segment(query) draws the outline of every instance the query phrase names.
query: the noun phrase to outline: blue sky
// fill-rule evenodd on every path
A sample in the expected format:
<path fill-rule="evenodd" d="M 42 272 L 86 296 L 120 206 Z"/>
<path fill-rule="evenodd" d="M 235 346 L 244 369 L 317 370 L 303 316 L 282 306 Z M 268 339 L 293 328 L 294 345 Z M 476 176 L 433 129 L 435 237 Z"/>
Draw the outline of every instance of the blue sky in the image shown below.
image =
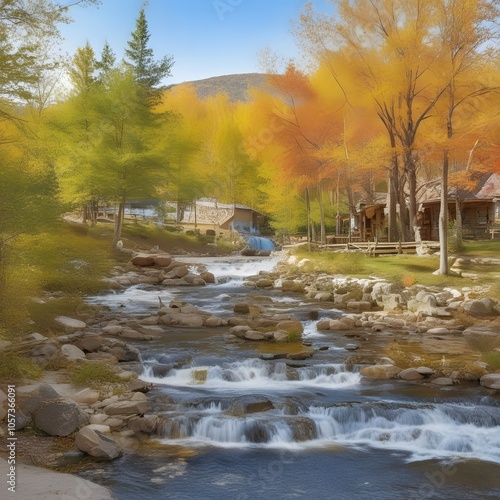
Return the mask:
<path fill-rule="evenodd" d="M 175 61 L 171 76 L 163 83 L 170 84 L 228 74 L 260 71 L 258 53 L 268 46 L 285 58 L 298 57 L 298 51 L 290 31 L 290 20 L 297 20 L 306 0 L 150 0 L 145 10 L 151 37 L 150 44 L 157 59 L 164 55 L 172 55 Z M 71 55 L 88 40 L 98 56 L 107 40 L 119 58 L 123 57 L 124 51 L 144 0 L 102 0 L 101 6 L 75 7 L 70 10 L 74 23 L 61 28 L 64 39 L 63 49 Z M 327 4 L 327 0 L 314 0 L 314 4 L 322 11 Z"/>

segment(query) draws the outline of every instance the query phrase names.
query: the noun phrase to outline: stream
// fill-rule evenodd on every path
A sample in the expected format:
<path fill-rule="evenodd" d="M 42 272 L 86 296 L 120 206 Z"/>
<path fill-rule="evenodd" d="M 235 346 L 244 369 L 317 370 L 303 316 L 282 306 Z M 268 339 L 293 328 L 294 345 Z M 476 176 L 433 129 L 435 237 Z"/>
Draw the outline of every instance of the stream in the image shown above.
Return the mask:
<path fill-rule="evenodd" d="M 162 413 L 162 428 L 156 445 L 128 452 L 121 458 L 109 463 L 99 463 L 79 475 L 108 487 L 116 499 L 219 499 L 381 499 L 500 499 L 500 397 L 493 392 L 476 385 L 443 388 L 392 380 L 367 380 L 358 375 L 359 367 L 343 363 L 352 354 L 344 348 L 351 341 L 340 332 L 318 332 L 309 314 L 311 310 L 319 311 L 319 319 L 343 314 L 328 304 L 309 301 L 301 295 L 286 295 L 278 290 L 256 290 L 243 286 L 244 277 L 272 270 L 276 263 L 275 258 L 223 259 L 198 259 L 217 279 L 217 283 L 203 287 L 160 288 L 149 285 L 136 285 L 124 291 L 89 298 L 89 302 L 105 305 L 123 314 L 145 317 L 158 310 L 158 296 L 167 305 L 171 299 L 181 300 L 219 316 L 233 316 L 233 304 L 257 295 L 277 313 L 292 313 L 305 324 L 303 338 L 316 349 L 314 356 L 304 361 L 266 358 L 263 354 L 283 351 L 283 346 L 261 342 L 229 342 L 227 328 L 184 329 L 168 327 L 162 337 L 151 342 L 135 344 L 141 351 L 143 366 L 142 380 L 156 384 L 149 397 L 165 396 L 169 401 Z M 250 412 L 244 410 L 246 404 L 255 409 Z"/>

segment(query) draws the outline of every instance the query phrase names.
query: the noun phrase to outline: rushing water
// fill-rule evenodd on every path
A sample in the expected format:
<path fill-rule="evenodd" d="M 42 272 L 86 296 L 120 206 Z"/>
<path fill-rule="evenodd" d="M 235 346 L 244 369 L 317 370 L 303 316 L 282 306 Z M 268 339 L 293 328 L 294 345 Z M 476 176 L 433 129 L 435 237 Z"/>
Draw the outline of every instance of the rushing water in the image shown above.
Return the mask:
<path fill-rule="evenodd" d="M 159 448 L 128 453 L 122 458 L 87 471 L 82 475 L 109 487 L 117 499 L 298 499 L 311 497 L 317 499 L 491 499 L 500 497 L 500 400 L 495 394 L 477 386 L 458 388 L 437 388 L 392 381 L 369 381 L 360 377 L 357 366 L 343 365 L 348 353 L 344 348 L 348 340 L 342 334 L 316 332 L 316 320 L 309 319 L 308 312 L 319 307 L 304 300 L 302 296 L 285 296 L 278 291 L 256 291 L 242 285 L 244 278 L 261 270 L 271 270 L 275 264 L 274 259 L 228 262 L 211 259 L 205 266 L 218 277 L 218 284 L 202 287 L 167 291 L 151 286 L 134 286 L 125 291 L 88 299 L 132 315 L 146 316 L 158 307 L 158 295 L 165 302 L 178 297 L 211 313 L 230 316 L 234 302 L 246 299 L 249 294 L 265 295 L 271 309 L 278 313 L 292 312 L 304 322 L 304 336 L 317 350 L 313 358 L 302 361 L 261 358 L 270 344 L 228 343 L 226 329 L 169 329 L 162 338 L 147 344 L 140 344 L 144 366 L 141 378 L 156 385 L 151 398 L 163 394 L 169 397 L 167 403 L 155 409 L 161 420 L 157 437 Z M 341 313 L 322 304 L 319 317 L 337 317 Z"/>

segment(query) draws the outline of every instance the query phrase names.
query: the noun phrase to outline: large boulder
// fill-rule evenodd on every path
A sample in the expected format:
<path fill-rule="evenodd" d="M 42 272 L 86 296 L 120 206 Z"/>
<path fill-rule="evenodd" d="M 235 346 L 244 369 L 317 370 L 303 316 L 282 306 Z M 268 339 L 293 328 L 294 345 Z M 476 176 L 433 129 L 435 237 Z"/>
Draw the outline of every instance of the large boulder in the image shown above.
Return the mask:
<path fill-rule="evenodd" d="M 304 293 L 305 289 L 305 288 L 304 284 L 297 281 L 291 280 L 283 280 L 282 283 L 281 288 L 283 292 L 289 292 Z M 326 299 L 324 300 L 330 300 L 331 296 Z"/>
<path fill-rule="evenodd" d="M 488 374 L 481 377 L 480 382 L 483 386 L 491 389 L 500 390 L 500 373 L 491 373 L 493 374 Z"/>
<path fill-rule="evenodd" d="M 250 307 L 248 303 L 246 302 L 236 302 L 233 307 L 233 311 L 236 313 L 248 314 L 250 311 Z"/>
<path fill-rule="evenodd" d="M 143 267 L 151 266 L 155 264 L 155 259 L 153 255 L 145 254 L 138 254 L 131 259 L 131 263 L 136 266 Z"/>
<path fill-rule="evenodd" d="M 85 359 L 85 353 L 80 349 L 76 346 L 71 344 L 65 344 L 61 347 L 61 351 L 68 361 L 75 361 L 79 359 Z"/>
<path fill-rule="evenodd" d="M 205 283 L 215 283 L 215 277 L 213 273 L 207 271 L 203 271 L 205 272 L 200 273 L 200 278 L 204 280 Z"/>
<path fill-rule="evenodd" d="M 107 405 L 104 409 L 104 412 L 108 415 L 141 415 L 147 412 L 149 408 L 149 405 L 147 400 L 143 393 L 138 392 L 134 394 L 134 398 L 139 395 L 144 396 L 144 399 L 133 399 L 126 401 L 121 401 Z"/>
<path fill-rule="evenodd" d="M 91 334 L 92 335 L 86 335 L 74 342 L 74 345 L 80 349 L 85 352 L 94 352 L 99 350 L 102 345 L 102 339 L 100 336 Z"/>
<path fill-rule="evenodd" d="M 115 440 L 96 430 L 89 426 L 84 427 L 77 433 L 75 441 L 77 448 L 91 456 L 106 460 L 112 460 L 122 455 L 122 450 Z"/>
<path fill-rule="evenodd" d="M 383 379 L 381 380 L 396 378 L 402 370 L 398 367 L 391 364 L 385 365 L 376 365 L 363 367 L 360 371 L 360 374 L 365 377 L 373 379 Z"/>
<path fill-rule="evenodd" d="M 87 326 L 85 322 L 72 318 L 64 316 L 59 316 L 55 318 L 55 322 L 59 325 L 63 327 L 66 333 L 69 334 L 87 328 Z"/>
<path fill-rule="evenodd" d="M 471 300 L 464 302 L 462 306 L 464 311 L 472 315 L 479 316 L 487 316 L 497 314 L 494 307 L 495 305 L 494 301 L 488 298 L 482 298 L 484 299 Z"/>
<path fill-rule="evenodd" d="M 243 396 L 237 398 L 229 407 L 226 412 L 229 415 L 238 417 L 245 416 L 246 414 L 262 412 L 268 411 L 274 409 L 273 403 L 268 399 L 264 397 L 260 396 Z"/>
<path fill-rule="evenodd" d="M 172 260 L 171 256 L 168 254 L 158 254 L 160 255 L 156 255 L 152 258 L 154 259 L 154 264 L 160 267 L 167 267 L 171 264 Z"/>
<path fill-rule="evenodd" d="M 413 368 L 408 368 L 399 372 L 398 377 L 404 380 L 419 380 L 425 377 L 424 376 L 424 375 L 420 373 L 418 369 Z"/>
<path fill-rule="evenodd" d="M 53 436 L 67 436 L 75 431 L 79 427 L 88 422 L 88 415 L 80 409 L 78 405 L 73 402 L 64 400 L 48 401 L 40 407 L 34 412 L 33 417 L 34 423 L 37 428 Z"/>
<path fill-rule="evenodd" d="M 33 348 L 30 354 L 33 361 L 43 368 L 45 368 L 53 358 L 56 358 L 59 353 L 59 348 L 55 341 L 47 341 Z"/>

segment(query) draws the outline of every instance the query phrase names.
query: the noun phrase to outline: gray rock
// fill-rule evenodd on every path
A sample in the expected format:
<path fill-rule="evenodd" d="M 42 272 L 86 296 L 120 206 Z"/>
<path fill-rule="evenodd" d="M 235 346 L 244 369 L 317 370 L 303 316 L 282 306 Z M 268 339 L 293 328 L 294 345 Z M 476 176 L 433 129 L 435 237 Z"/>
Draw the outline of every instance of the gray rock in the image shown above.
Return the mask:
<path fill-rule="evenodd" d="M 329 330 L 330 326 L 330 319 L 323 319 L 325 320 L 320 320 L 316 325 L 317 330 L 320 331 L 324 331 Z"/>
<path fill-rule="evenodd" d="M 55 322 L 59 324 L 59 325 L 63 327 L 66 333 L 72 333 L 76 331 L 85 329 L 88 326 L 84 322 L 79 320 L 64 316 L 59 316 L 55 318 Z"/>
<path fill-rule="evenodd" d="M 404 380 L 419 380 L 423 378 L 424 377 L 417 369 L 411 368 L 407 368 L 409 369 L 402 370 L 398 375 L 398 377 Z"/>
<path fill-rule="evenodd" d="M 43 368 L 47 366 L 51 359 L 56 358 L 59 352 L 59 349 L 56 343 L 52 341 L 48 341 L 32 349 L 31 354 L 32 359 L 39 365 Z"/>
<path fill-rule="evenodd" d="M 351 351 L 359 349 L 359 344 L 349 343 L 344 348 Z"/>
<path fill-rule="evenodd" d="M 236 399 L 229 407 L 226 412 L 228 415 L 240 417 L 251 413 L 255 413 L 268 411 L 274 409 L 274 405 L 270 400 L 264 397 L 258 396 L 243 396 Z"/>
<path fill-rule="evenodd" d="M 427 331 L 428 334 L 435 334 L 446 335 L 450 333 L 450 331 L 448 328 L 442 327 L 435 327 L 437 328 L 432 328 Z"/>
<path fill-rule="evenodd" d="M 277 342 L 285 342 L 288 340 L 289 336 L 288 332 L 279 330 L 280 331 L 275 331 L 273 334 L 274 340 Z"/>
<path fill-rule="evenodd" d="M 491 374 L 488 374 L 481 377 L 480 382 L 483 386 L 491 389 L 500 390 L 500 373 L 495 373 Z"/>
<path fill-rule="evenodd" d="M 104 409 L 105 413 L 109 415 L 132 415 L 137 414 L 141 415 L 147 412 L 149 408 L 148 402 L 143 400 L 141 401 L 133 400 L 135 401 L 121 401 L 107 405 Z M 140 392 L 135 394 L 141 394 Z"/>
<path fill-rule="evenodd" d="M 421 367 L 416 368 L 417 372 L 424 376 L 429 376 L 434 374 L 435 372 L 434 370 L 428 367 L 421 366 L 423 367 Z"/>
<path fill-rule="evenodd" d="M 496 314 L 494 307 L 495 303 L 491 299 L 487 298 L 482 299 L 466 301 L 462 304 L 463 310 L 472 315 L 482 316 L 486 316 Z"/>
<path fill-rule="evenodd" d="M 154 264 L 160 267 L 167 267 L 171 264 L 172 260 L 171 256 L 168 254 L 158 254 L 160 255 L 156 255 L 152 258 L 154 259 Z"/>
<path fill-rule="evenodd" d="M 264 340 L 266 336 L 262 333 L 254 330 L 249 330 L 245 332 L 244 337 L 246 339 L 256 341 Z"/>
<path fill-rule="evenodd" d="M 122 450 L 115 440 L 108 436 L 87 426 L 81 429 L 78 433 L 75 440 L 75 444 L 77 448 L 91 456 L 100 458 L 106 460 L 112 460 L 122 455 Z"/>
<path fill-rule="evenodd" d="M 238 302 L 233 305 L 233 310 L 235 313 L 248 314 L 250 311 L 250 307 L 248 303 L 244 302 Z"/>
<path fill-rule="evenodd" d="M 213 273 L 206 271 L 201 273 L 200 274 L 200 278 L 204 280 L 205 283 L 209 283 L 210 284 L 215 283 L 215 277 Z"/>
<path fill-rule="evenodd" d="M 205 320 L 205 326 L 208 327 L 217 327 L 224 326 L 224 320 L 215 316 L 211 316 Z"/>
<path fill-rule="evenodd" d="M 73 398 L 75 402 L 90 405 L 98 401 L 99 401 L 100 397 L 98 392 L 93 390 L 89 388 L 85 388 L 74 395 Z"/>
<path fill-rule="evenodd" d="M 158 427 L 159 419 L 158 415 L 149 415 L 142 417 L 133 417 L 128 420 L 127 424 L 128 428 L 137 432 L 143 432 L 147 434 L 155 434 Z"/>
<path fill-rule="evenodd" d="M 50 401 L 46 403 L 34 412 L 33 419 L 36 427 L 50 435 L 55 436 L 67 436 L 75 431 L 79 427 L 88 422 L 88 415 L 84 412 L 73 402 L 59 400 L 57 401 Z"/>
<path fill-rule="evenodd" d="M 286 356 L 287 359 L 294 360 L 305 360 L 313 356 L 314 352 L 312 349 L 310 350 L 305 350 L 297 352 L 292 353 L 288 353 Z"/>
<path fill-rule="evenodd" d="M 304 284 L 297 281 L 291 280 L 283 280 L 282 283 L 281 288 L 283 292 L 289 292 L 304 293 L 305 289 Z M 331 295 L 330 293 L 330 298 L 325 300 L 329 300 L 331 299 Z"/>
<path fill-rule="evenodd" d="M 391 364 L 387 364 L 385 365 L 376 365 L 363 367 L 360 371 L 361 375 L 368 378 L 382 380 L 396 378 L 402 370 L 398 367 Z"/>
<path fill-rule="evenodd" d="M 123 327 L 119 325 L 108 325 L 102 329 L 105 334 L 112 335 L 119 335 L 123 331 Z"/>
<path fill-rule="evenodd" d="M 272 288 L 274 285 L 274 281 L 266 278 L 259 278 L 255 284 L 255 286 L 258 288 Z"/>
<path fill-rule="evenodd" d="M 155 264 L 155 259 L 153 255 L 147 254 L 138 254 L 131 259 L 131 263 L 136 266 L 143 267 L 151 266 Z"/>
<path fill-rule="evenodd" d="M 451 378 L 447 377 L 439 377 L 432 380 L 431 383 L 435 385 L 446 386 L 450 386 L 454 384 L 453 380 Z"/>
<path fill-rule="evenodd" d="M 100 336 L 94 335 L 87 335 L 74 342 L 74 345 L 80 349 L 85 352 L 94 352 L 99 350 L 102 345 L 102 340 Z"/>
<path fill-rule="evenodd" d="M 85 353 L 80 349 L 74 345 L 70 344 L 65 344 L 61 347 L 61 351 L 64 356 L 70 361 L 75 361 L 79 359 L 85 359 Z"/>

